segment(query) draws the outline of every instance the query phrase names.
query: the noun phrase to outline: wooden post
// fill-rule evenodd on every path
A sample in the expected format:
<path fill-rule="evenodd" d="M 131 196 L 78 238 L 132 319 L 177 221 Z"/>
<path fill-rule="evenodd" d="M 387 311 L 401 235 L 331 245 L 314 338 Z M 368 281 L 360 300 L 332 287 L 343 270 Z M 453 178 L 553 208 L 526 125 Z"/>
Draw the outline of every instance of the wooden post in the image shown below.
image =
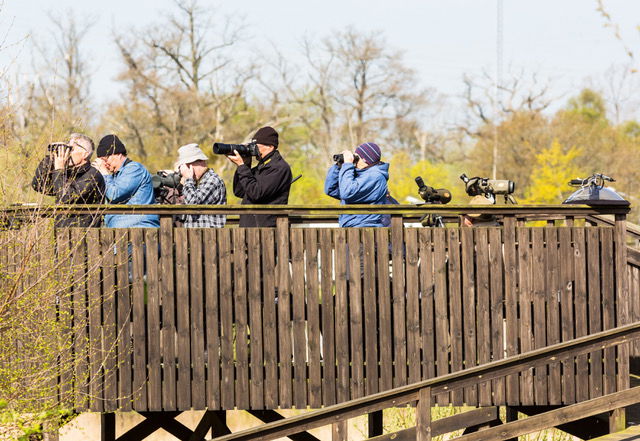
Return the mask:
<path fill-rule="evenodd" d="M 382 410 L 378 411 L 372 412 L 368 414 L 368 437 L 372 437 L 384 434 L 383 433 L 383 411 Z"/>
<path fill-rule="evenodd" d="M 101 441 L 115 441 L 116 438 L 115 433 L 115 413 L 110 412 L 106 413 L 101 413 L 101 423 L 100 427 L 101 431 Z"/>
<path fill-rule="evenodd" d="M 418 401 L 416 411 L 416 441 L 431 441 L 431 402 L 432 400 L 430 387 L 425 387 L 418 392 Z"/>
<path fill-rule="evenodd" d="M 344 441 L 348 440 L 348 420 L 345 420 L 332 424 L 332 441 Z"/>
<path fill-rule="evenodd" d="M 617 326 L 628 324 L 630 320 L 630 300 L 627 273 L 626 219 L 626 215 L 622 214 L 615 214 L 615 235 L 614 239 L 615 249 L 616 298 Z M 629 345 L 626 343 L 618 346 L 618 366 L 617 389 L 619 391 L 630 388 L 629 365 L 630 360 L 629 353 Z M 626 429 L 626 412 L 625 408 L 620 408 L 610 412 L 609 423 L 611 433 Z"/>
<path fill-rule="evenodd" d="M 511 356 L 516 355 L 518 350 L 518 300 L 517 279 L 516 226 L 516 218 L 513 216 L 505 216 L 503 221 L 504 267 L 505 274 L 504 283 L 505 296 L 506 344 L 506 355 Z M 506 382 L 506 403 L 514 405 L 519 403 L 519 376 L 515 374 L 507 377 Z"/>

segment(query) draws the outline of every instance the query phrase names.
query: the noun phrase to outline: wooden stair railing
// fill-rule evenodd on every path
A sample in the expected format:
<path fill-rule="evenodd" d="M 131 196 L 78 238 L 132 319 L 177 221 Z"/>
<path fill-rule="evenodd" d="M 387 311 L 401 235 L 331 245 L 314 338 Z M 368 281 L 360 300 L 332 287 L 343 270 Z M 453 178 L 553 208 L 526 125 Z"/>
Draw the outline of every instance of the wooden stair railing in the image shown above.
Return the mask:
<path fill-rule="evenodd" d="M 640 321 L 630 324 L 553 345 L 464 370 L 342 403 L 220 437 L 216 441 L 235 441 L 260 440 L 266 441 L 342 421 L 368 413 L 412 402 L 417 402 L 416 418 L 417 422 L 413 439 L 424 441 L 431 439 L 433 424 L 430 419 L 430 410 L 435 395 L 513 374 L 526 369 L 538 367 L 572 358 L 582 354 L 628 343 L 632 340 L 640 337 Z M 640 388 L 632 388 L 528 418 L 503 425 L 498 428 L 487 429 L 477 433 L 484 435 L 476 439 L 509 439 L 518 434 L 528 433 L 585 417 L 587 413 L 595 414 L 627 406 L 640 401 Z M 463 441 L 475 439 L 469 434 L 459 439 Z M 483 437 L 495 429 L 495 437 Z"/>

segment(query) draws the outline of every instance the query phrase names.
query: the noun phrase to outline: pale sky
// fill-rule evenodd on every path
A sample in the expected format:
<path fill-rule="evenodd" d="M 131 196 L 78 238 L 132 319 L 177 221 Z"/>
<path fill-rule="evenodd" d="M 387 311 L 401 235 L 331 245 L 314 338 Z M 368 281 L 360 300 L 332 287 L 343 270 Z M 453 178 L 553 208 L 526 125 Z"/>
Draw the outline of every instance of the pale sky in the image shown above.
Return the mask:
<path fill-rule="evenodd" d="M 270 41 L 283 53 L 293 59 L 299 56 L 300 41 L 303 35 L 320 36 L 351 26 L 358 30 L 382 32 L 391 47 L 404 51 L 406 64 L 417 71 L 421 84 L 449 96 L 456 96 L 462 92 L 462 77 L 464 73 L 494 72 L 496 64 L 496 0 L 259 0 L 212 1 L 202 0 L 203 5 L 219 6 L 224 13 L 243 15 L 253 38 L 247 43 L 254 48 L 267 48 Z M 604 27 L 604 20 L 596 11 L 596 0 L 503 0 L 503 61 L 505 73 L 510 66 L 552 78 L 555 90 L 560 94 L 584 86 L 589 77 L 597 78 L 612 65 L 630 62 L 622 44 L 614 36 L 613 30 Z M 89 31 L 83 47 L 92 60 L 94 96 L 102 101 L 119 92 L 114 78 L 121 66 L 112 39 L 113 29 L 122 32 L 159 21 L 163 13 L 171 9 L 172 0 L 0 0 L 0 69 L 29 75 L 29 35 L 33 34 L 45 39 L 49 24 L 46 11 L 58 13 L 73 9 L 75 15 L 96 17 L 97 22 Z M 635 27 L 640 24 L 640 0 L 603 0 L 620 29 L 625 43 L 640 53 L 640 34 Z"/>

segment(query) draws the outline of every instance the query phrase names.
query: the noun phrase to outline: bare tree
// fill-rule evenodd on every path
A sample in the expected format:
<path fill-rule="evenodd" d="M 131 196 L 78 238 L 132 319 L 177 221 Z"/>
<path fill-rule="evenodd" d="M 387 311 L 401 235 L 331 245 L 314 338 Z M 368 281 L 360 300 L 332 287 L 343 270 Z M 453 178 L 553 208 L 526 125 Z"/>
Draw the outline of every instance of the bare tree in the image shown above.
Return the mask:
<path fill-rule="evenodd" d="M 254 69 L 249 65 L 241 65 L 232 57 L 242 37 L 243 25 L 232 18 L 219 16 L 218 11 L 209 11 L 195 1 L 179 0 L 175 3 L 177 12 L 166 17 L 165 21 L 151 28 L 137 32 L 132 39 L 116 34 L 115 41 L 126 67 L 118 79 L 127 85 L 127 106 L 114 105 L 105 123 L 123 132 L 125 137 L 134 142 L 137 151 L 143 158 L 155 154 L 172 155 L 175 148 L 187 140 L 200 143 L 209 140 L 223 140 L 227 136 L 236 136 L 233 130 L 226 131 L 231 120 L 249 112 L 245 96 L 247 83 L 254 77 Z"/>

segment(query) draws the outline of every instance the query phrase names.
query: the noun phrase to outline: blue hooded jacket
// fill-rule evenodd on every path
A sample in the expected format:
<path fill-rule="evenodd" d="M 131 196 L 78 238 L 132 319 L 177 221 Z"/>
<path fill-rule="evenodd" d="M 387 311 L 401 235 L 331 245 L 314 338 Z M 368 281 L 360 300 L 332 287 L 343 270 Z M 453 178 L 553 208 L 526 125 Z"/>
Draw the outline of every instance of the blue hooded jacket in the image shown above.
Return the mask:
<path fill-rule="evenodd" d="M 114 204 L 124 204 L 133 205 L 154 204 L 155 202 L 150 174 L 142 164 L 127 159 L 116 173 L 112 175 L 104 175 L 106 190 L 105 196 L 108 202 Z M 109 228 L 154 227 L 159 227 L 159 217 L 156 215 L 105 215 L 105 226 Z"/>
<path fill-rule="evenodd" d="M 329 169 L 325 182 L 325 193 L 330 196 L 341 201 L 341 204 L 387 204 L 389 164 L 381 162 L 365 169 L 356 169 L 353 163 L 345 163 L 339 168 L 336 164 Z M 339 217 L 339 226 L 344 227 L 381 227 L 389 225 L 389 215 L 360 215 L 346 214 Z"/>

